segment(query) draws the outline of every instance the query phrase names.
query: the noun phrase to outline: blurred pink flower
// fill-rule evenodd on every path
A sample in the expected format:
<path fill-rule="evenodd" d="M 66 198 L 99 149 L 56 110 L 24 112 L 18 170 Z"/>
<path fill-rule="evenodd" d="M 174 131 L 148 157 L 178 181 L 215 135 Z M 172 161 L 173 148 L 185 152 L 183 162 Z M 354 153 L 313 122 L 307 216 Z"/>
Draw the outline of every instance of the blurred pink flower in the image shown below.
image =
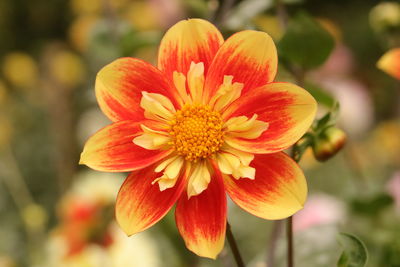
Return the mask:
<path fill-rule="evenodd" d="M 346 214 L 345 208 L 343 203 L 337 199 L 331 196 L 324 194 L 316 194 L 309 197 L 303 209 L 299 212 L 294 215 L 293 226 L 294 231 L 301 231 L 309 228 L 315 226 L 329 224 L 336 224 L 340 222 L 345 218 Z"/>
<path fill-rule="evenodd" d="M 368 88 L 361 82 L 351 77 L 351 74 L 354 68 L 354 59 L 350 49 L 342 43 L 338 42 L 335 48 L 326 62 L 319 68 L 311 73 L 310 74 L 313 80 L 332 95 L 340 104 L 340 113 L 339 122 L 340 126 L 344 128 L 345 132 L 351 136 L 358 136 L 368 130 L 373 121 L 373 107 L 371 97 L 368 92 Z"/>
<path fill-rule="evenodd" d="M 386 187 L 388 193 L 393 197 L 395 205 L 396 210 L 399 215 L 400 213 L 400 171 L 396 171 L 398 172 L 395 172 L 392 178 L 387 182 Z"/>
<path fill-rule="evenodd" d="M 167 28 L 171 26 L 180 20 L 184 18 L 184 9 L 182 4 L 181 1 L 177 0 L 149 0 L 150 4 L 156 13 L 157 13 L 159 22 L 162 26 Z"/>
<path fill-rule="evenodd" d="M 354 59 L 351 53 L 350 49 L 341 43 L 336 43 L 335 47 L 331 54 L 324 64 L 319 68 L 311 73 L 312 77 L 316 80 L 320 80 L 327 76 L 341 76 L 349 74 L 353 70 L 354 66 Z"/>
<path fill-rule="evenodd" d="M 339 125 L 344 128 L 346 132 L 351 136 L 356 136 L 366 132 L 373 122 L 373 107 L 371 97 L 369 94 L 365 85 L 359 81 L 354 79 L 343 77 L 335 77 L 331 76 L 324 79 L 320 84 L 337 99 L 340 104 Z"/>

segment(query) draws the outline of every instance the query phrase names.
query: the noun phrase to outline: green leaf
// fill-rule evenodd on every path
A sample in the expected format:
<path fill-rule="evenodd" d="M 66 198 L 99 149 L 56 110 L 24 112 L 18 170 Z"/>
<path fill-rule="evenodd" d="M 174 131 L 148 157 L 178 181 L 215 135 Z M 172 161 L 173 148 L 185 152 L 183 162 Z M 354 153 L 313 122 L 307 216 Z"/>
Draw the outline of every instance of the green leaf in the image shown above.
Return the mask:
<path fill-rule="evenodd" d="M 336 124 L 339 111 L 339 103 L 336 101 L 334 101 L 328 112 L 322 117 L 321 118 L 314 121 L 312 128 L 314 132 L 316 135 L 320 135 L 322 133 L 328 128 L 335 126 Z"/>
<path fill-rule="evenodd" d="M 278 44 L 278 50 L 281 57 L 306 69 L 314 68 L 320 66 L 327 59 L 334 47 L 334 41 L 332 36 L 327 31 L 322 28 L 322 26 L 306 13 L 303 12 L 298 14 L 289 22 L 287 31 Z"/>
<path fill-rule="evenodd" d="M 331 94 L 323 90 L 323 89 L 316 85 L 312 83 L 308 82 L 307 81 L 304 87 L 317 101 L 318 103 L 330 108 L 334 106 L 335 102 L 337 102 Z"/>
<path fill-rule="evenodd" d="M 299 162 L 307 149 L 312 146 L 315 136 L 310 133 L 306 133 L 299 141 L 294 144 L 292 150 L 293 148 L 292 155 L 293 159 L 297 162 Z"/>
<path fill-rule="evenodd" d="M 367 250 L 365 246 L 362 241 L 355 236 L 351 234 L 345 233 L 340 233 L 338 237 L 340 245 L 342 246 L 344 250 L 341 255 L 337 264 L 338 267 L 363 267 L 367 264 L 368 256 Z"/>
<path fill-rule="evenodd" d="M 380 212 L 386 208 L 393 204 L 394 201 L 392 197 L 386 193 L 380 193 L 368 198 L 362 198 L 358 197 L 350 202 L 350 205 L 353 212 L 362 215 L 371 216 L 375 217 Z"/>

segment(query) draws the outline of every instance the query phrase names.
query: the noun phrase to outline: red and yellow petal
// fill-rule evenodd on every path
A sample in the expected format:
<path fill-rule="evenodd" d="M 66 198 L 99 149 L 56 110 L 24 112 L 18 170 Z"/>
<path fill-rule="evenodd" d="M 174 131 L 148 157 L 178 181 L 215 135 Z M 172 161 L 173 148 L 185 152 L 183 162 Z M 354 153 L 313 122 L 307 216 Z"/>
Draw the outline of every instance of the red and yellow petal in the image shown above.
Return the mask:
<path fill-rule="evenodd" d="M 377 67 L 395 78 L 400 80 L 400 48 L 394 48 L 396 49 L 392 49 L 387 52 L 381 57 L 377 63 Z"/>
<path fill-rule="evenodd" d="M 100 70 L 97 76 L 95 88 L 97 100 L 101 109 L 112 121 L 131 120 L 140 120 L 144 119 L 144 112 L 140 105 L 140 101 L 142 97 L 142 91 L 164 95 L 176 104 L 175 98 L 177 95 L 173 87 L 159 70 L 150 64 L 138 59 L 132 58 L 120 58 L 109 64 Z"/>
<path fill-rule="evenodd" d="M 111 172 L 121 172 L 137 170 L 148 166 L 164 158 L 171 153 L 171 151 L 165 150 L 147 150 L 133 143 L 133 139 L 142 133 L 141 124 L 145 125 L 151 128 L 156 128 L 159 126 L 154 123 L 156 122 L 148 121 L 137 122 L 133 121 L 120 121 L 107 126 L 100 130 L 88 139 L 81 154 L 80 164 L 84 164 L 95 170 Z"/>
<path fill-rule="evenodd" d="M 183 170 L 174 187 L 160 191 L 158 184 L 152 184 L 153 179 L 154 180 L 161 175 L 155 172 L 153 167 L 149 167 L 130 174 L 123 184 L 118 194 L 116 204 L 116 220 L 120 226 L 127 235 L 132 235 L 147 229 L 162 219 L 171 208 L 183 192 L 186 182 L 186 176 Z"/>
<path fill-rule="evenodd" d="M 225 193 L 220 171 L 216 169 L 207 188 L 201 194 L 188 198 L 187 194 L 183 193 L 178 201 L 175 213 L 176 223 L 179 231 L 185 242 L 188 249 L 200 256 L 215 259 L 223 248 L 226 228 L 226 218 L 227 206 Z"/>
<path fill-rule="evenodd" d="M 314 119 L 317 108 L 317 103 L 313 97 L 305 90 L 293 84 L 287 83 L 271 83 L 255 89 L 249 94 L 243 96 L 230 105 L 223 115 L 226 119 L 230 117 L 243 116 L 251 117 L 255 114 L 259 115 L 256 119 L 268 123 L 268 127 L 257 139 L 246 139 L 238 137 L 227 137 L 225 141 L 231 146 L 240 150 L 253 153 L 272 153 L 280 151 L 287 148 L 295 143 L 310 127 Z"/>
<path fill-rule="evenodd" d="M 159 69 L 163 71 L 172 82 L 174 70 L 186 75 L 190 68 L 191 62 L 197 63 L 204 62 L 204 73 L 206 73 L 212 60 L 223 42 L 223 37 L 216 27 L 207 21 L 200 19 L 189 19 L 180 21 L 168 30 L 162 39 L 159 50 L 158 63 Z"/>
<path fill-rule="evenodd" d="M 247 30 L 235 34 L 226 40 L 216 55 L 211 65 L 207 77 L 206 75 L 205 92 L 211 92 L 211 96 L 216 92 L 224 80 L 224 75 L 233 75 L 233 82 L 243 83 L 242 95 L 254 88 L 264 85 L 273 81 L 277 71 L 277 52 L 274 42 L 268 34 L 263 32 Z"/>
<path fill-rule="evenodd" d="M 299 166 L 288 156 L 282 152 L 262 155 L 257 155 L 250 165 L 256 169 L 255 180 L 245 179 L 235 179 L 229 176 L 224 177 L 225 186 L 228 193 L 232 200 L 239 206 L 248 212 L 261 218 L 273 220 L 287 218 L 303 208 L 307 194 L 307 184 L 303 173 Z"/>

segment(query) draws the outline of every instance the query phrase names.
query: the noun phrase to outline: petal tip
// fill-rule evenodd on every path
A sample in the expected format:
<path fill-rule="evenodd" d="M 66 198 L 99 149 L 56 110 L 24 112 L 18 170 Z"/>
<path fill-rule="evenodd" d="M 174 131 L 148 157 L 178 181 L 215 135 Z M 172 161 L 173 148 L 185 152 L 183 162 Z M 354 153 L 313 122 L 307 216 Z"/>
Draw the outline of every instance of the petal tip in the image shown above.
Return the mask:
<path fill-rule="evenodd" d="M 129 237 L 130 237 L 138 233 L 139 231 L 132 230 L 122 226 L 118 221 L 119 228 L 120 227 L 125 234 Z"/>
<path fill-rule="evenodd" d="M 81 165 L 87 165 L 86 156 L 85 150 L 83 150 L 83 151 L 80 155 L 79 161 L 78 164 Z"/>
<path fill-rule="evenodd" d="M 216 253 L 215 255 L 215 253 L 209 254 L 205 255 L 207 254 L 203 255 L 198 255 L 200 256 L 208 258 L 214 260 L 216 260 L 220 252 Z"/>
<path fill-rule="evenodd" d="M 218 256 L 221 252 L 224 246 L 224 242 L 221 242 L 219 247 L 208 248 L 204 247 L 199 249 L 198 247 L 194 248 L 187 244 L 186 243 L 187 248 L 195 254 L 201 257 L 208 258 L 214 260 L 216 260 Z"/>
<path fill-rule="evenodd" d="M 125 220 L 118 215 L 121 215 L 117 212 L 117 208 L 115 214 L 115 219 L 118 225 L 123 232 L 129 237 L 139 232 L 141 232 L 131 226 L 133 225 L 131 224 L 127 221 L 123 221 Z"/>

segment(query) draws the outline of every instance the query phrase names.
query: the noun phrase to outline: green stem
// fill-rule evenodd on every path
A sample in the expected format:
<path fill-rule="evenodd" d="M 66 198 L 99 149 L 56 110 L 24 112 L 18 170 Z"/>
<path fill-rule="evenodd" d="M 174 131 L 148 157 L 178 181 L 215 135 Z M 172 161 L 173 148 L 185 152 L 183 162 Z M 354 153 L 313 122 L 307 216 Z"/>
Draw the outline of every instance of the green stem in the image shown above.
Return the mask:
<path fill-rule="evenodd" d="M 282 232 L 283 225 L 284 221 L 282 220 L 277 220 L 273 222 L 273 226 L 271 232 L 271 236 L 269 242 L 267 254 L 267 266 L 275 266 L 275 256 L 276 246 L 279 238 Z"/>
<path fill-rule="evenodd" d="M 365 190 L 368 189 L 368 179 L 366 175 L 364 173 L 363 167 L 358 154 L 354 146 L 351 142 L 347 142 L 346 147 L 343 152 L 344 158 L 345 156 L 345 161 L 352 174 L 361 187 Z"/>
<path fill-rule="evenodd" d="M 30 262 L 36 263 L 41 257 L 41 250 L 39 249 L 45 237 L 44 225 L 38 228 L 33 229 L 27 222 L 25 213 L 27 208 L 34 205 L 37 205 L 21 172 L 10 145 L 6 145 L 3 150 L 0 151 L 1 156 L 0 163 L 0 184 L 2 181 L 5 186 L 16 206 L 27 235 L 28 242 L 27 247 L 29 251 Z"/>
<path fill-rule="evenodd" d="M 287 266 L 290 267 L 294 267 L 294 262 L 293 258 L 294 254 L 293 237 L 293 216 L 292 216 L 287 219 Z"/>
<path fill-rule="evenodd" d="M 294 267 L 294 254 L 293 235 L 293 216 L 292 216 L 287 219 L 286 231 L 287 233 L 287 266 L 290 267 Z M 291 155 L 291 157 L 297 164 L 300 160 L 302 155 L 301 155 L 298 157 L 296 157 L 294 148 L 293 150 L 292 148 Z"/>
<path fill-rule="evenodd" d="M 277 16 L 279 21 L 280 26 L 282 29 L 286 29 L 288 21 L 288 15 L 284 4 L 282 0 L 276 0 L 275 3 Z"/>
<path fill-rule="evenodd" d="M 219 4 L 217 9 L 215 12 L 213 20 L 213 24 L 214 24 L 217 26 L 219 26 L 223 24 L 224 23 L 227 16 L 227 13 L 229 13 L 229 11 L 235 4 L 236 0 L 222 0 L 218 1 Z"/>
<path fill-rule="evenodd" d="M 227 238 L 231 249 L 235 260 L 238 267 L 243 267 L 245 266 L 240 253 L 238 249 L 238 247 L 233 235 L 230 224 L 227 222 L 226 228 L 227 228 L 226 234 L 227 232 Z"/>

